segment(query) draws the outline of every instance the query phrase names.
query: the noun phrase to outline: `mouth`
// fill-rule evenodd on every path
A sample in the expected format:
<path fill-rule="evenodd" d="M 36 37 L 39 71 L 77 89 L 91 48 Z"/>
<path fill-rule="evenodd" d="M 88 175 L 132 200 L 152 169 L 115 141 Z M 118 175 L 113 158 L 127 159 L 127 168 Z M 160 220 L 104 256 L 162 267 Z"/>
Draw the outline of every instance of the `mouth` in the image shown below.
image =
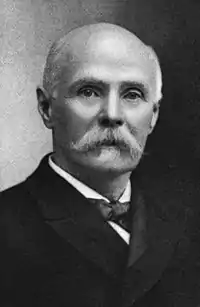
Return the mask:
<path fill-rule="evenodd" d="M 106 147 L 104 148 L 112 147 L 123 150 L 128 150 L 128 146 L 123 142 L 121 141 L 111 140 L 107 140 L 105 141 L 100 144 L 99 143 L 99 147 Z"/>
<path fill-rule="evenodd" d="M 118 146 L 119 144 L 114 140 L 108 140 L 103 142 L 102 142 L 101 146 L 110 146 L 108 147 L 113 146 Z"/>

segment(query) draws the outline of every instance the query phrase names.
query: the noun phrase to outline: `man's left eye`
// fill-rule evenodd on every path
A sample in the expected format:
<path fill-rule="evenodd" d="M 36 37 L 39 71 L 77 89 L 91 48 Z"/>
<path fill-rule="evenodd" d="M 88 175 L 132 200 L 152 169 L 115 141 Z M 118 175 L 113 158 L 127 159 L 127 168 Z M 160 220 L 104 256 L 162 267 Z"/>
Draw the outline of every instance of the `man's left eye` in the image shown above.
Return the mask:
<path fill-rule="evenodd" d="M 140 91 L 136 90 L 132 90 L 127 92 L 122 96 L 126 99 L 131 100 L 142 99 L 143 97 L 143 95 Z"/>

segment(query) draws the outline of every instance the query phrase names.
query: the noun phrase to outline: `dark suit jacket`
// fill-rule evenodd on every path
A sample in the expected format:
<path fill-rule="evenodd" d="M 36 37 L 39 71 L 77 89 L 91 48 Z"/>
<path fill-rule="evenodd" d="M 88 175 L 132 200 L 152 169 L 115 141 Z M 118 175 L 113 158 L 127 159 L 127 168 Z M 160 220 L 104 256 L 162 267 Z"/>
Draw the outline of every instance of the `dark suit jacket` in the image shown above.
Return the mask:
<path fill-rule="evenodd" d="M 192 246 L 188 223 L 188 209 L 185 203 L 190 202 L 191 198 L 182 197 L 183 189 L 174 188 L 174 197 L 170 197 L 171 190 L 165 184 L 162 190 L 149 182 L 145 185 L 136 173 L 132 177 L 132 208 L 133 222 L 130 245 L 127 245 L 108 223 L 104 221 L 96 208 L 92 205 L 79 193 L 49 167 L 46 156 L 36 171 L 24 182 L 0 194 L 0 306 L 5 307 L 23 306 L 30 307 L 66 307 L 70 306 L 81 307 L 127 307 L 131 306 L 138 307 L 198 307 L 200 300 L 198 296 L 199 278 L 198 254 L 195 242 Z"/>

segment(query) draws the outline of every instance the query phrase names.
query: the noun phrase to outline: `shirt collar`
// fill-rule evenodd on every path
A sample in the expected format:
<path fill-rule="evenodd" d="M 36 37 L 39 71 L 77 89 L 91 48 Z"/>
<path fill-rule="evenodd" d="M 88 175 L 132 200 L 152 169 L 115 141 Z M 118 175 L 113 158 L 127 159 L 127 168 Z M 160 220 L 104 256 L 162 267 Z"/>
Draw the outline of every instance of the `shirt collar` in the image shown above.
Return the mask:
<path fill-rule="evenodd" d="M 103 199 L 108 201 L 109 200 L 91 188 L 86 185 L 82 182 L 75 178 L 70 174 L 61 168 L 57 165 L 55 163 L 52 159 L 51 154 L 49 157 L 49 161 L 48 161 L 51 168 L 59 175 L 63 178 L 69 183 L 76 189 L 85 197 L 88 198 L 99 199 Z M 127 184 L 126 188 L 119 200 L 121 202 L 126 202 L 130 201 L 131 193 L 131 188 L 130 179 Z"/>

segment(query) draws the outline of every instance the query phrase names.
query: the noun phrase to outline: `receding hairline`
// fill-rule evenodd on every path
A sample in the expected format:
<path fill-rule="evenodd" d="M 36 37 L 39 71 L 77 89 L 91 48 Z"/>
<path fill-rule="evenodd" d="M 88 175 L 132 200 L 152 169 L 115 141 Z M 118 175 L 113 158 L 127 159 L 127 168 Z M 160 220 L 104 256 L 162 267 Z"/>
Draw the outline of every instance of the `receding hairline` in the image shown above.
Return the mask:
<path fill-rule="evenodd" d="M 50 49 L 48 54 L 44 71 L 43 82 L 43 86 L 50 94 L 55 86 L 59 82 L 59 78 L 64 66 L 62 59 L 64 56 L 65 60 L 64 63 L 67 63 L 73 55 L 72 46 L 78 41 L 79 37 L 87 44 L 90 39 L 95 38 L 97 41 L 97 36 L 106 36 L 116 34 L 117 37 L 123 36 L 123 39 L 126 35 L 127 41 L 130 37 L 130 41 L 135 43 L 139 47 L 144 50 L 145 54 L 148 54 L 148 58 L 153 62 L 156 68 L 157 95 L 157 100 L 160 100 L 162 96 L 161 92 L 162 84 L 162 75 L 158 57 L 157 57 L 156 53 L 152 47 L 147 45 L 142 41 L 133 33 L 126 29 L 118 25 L 107 23 L 98 23 L 94 24 L 91 24 L 80 27 L 75 28 L 71 30 L 63 36 L 55 41 L 52 45 Z"/>

